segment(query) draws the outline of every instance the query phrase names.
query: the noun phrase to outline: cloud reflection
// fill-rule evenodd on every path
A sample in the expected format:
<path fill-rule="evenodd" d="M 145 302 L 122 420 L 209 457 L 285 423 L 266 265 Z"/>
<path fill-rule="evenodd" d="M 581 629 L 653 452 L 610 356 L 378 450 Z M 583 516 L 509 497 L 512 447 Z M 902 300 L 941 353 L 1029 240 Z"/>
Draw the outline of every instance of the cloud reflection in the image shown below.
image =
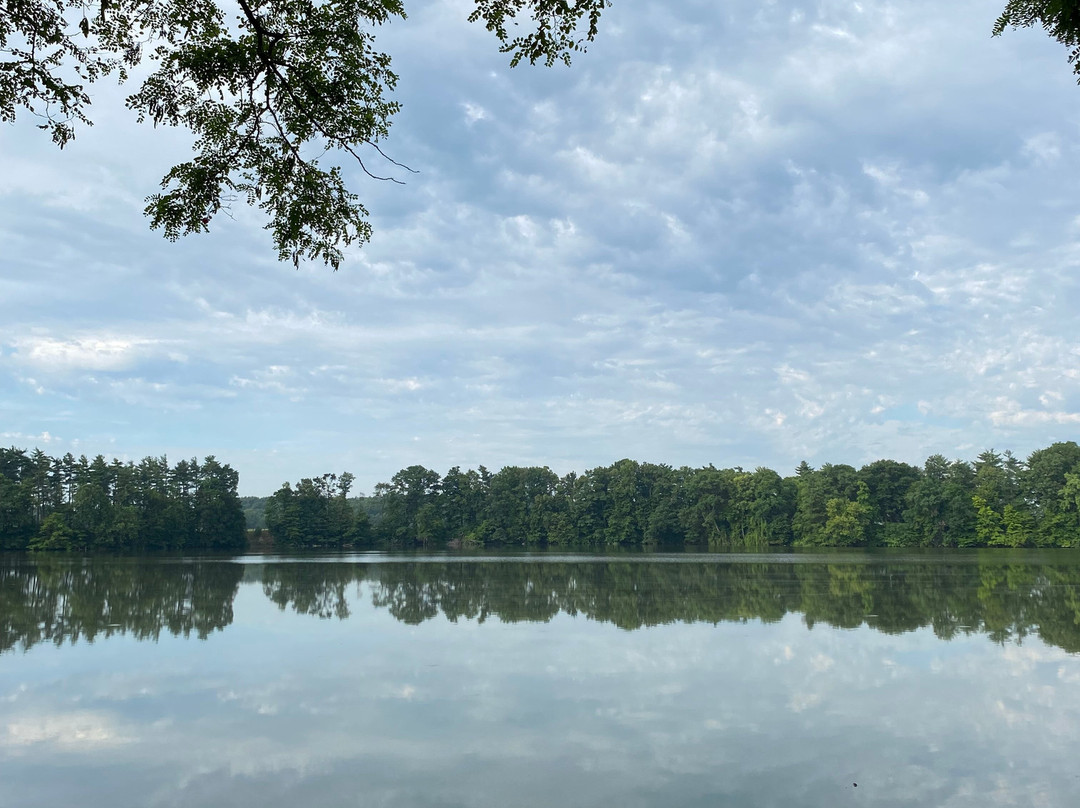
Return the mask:
<path fill-rule="evenodd" d="M 983 634 L 922 625 L 891 633 L 868 625 L 866 614 L 847 625 L 808 621 L 801 613 L 765 610 L 711 621 L 699 603 L 681 620 L 663 620 L 665 603 L 693 604 L 693 590 L 653 590 L 637 603 L 651 618 L 632 632 L 601 616 L 602 592 L 585 567 L 634 577 L 634 565 L 619 561 L 588 564 L 268 564 L 247 565 L 229 626 L 203 641 L 163 632 L 149 643 L 118 634 L 87 644 L 33 647 L 0 665 L 0 693 L 18 695 L 6 705 L 8 742 L 0 745 L 6 792 L 0 805 L 36 806 L 82 794 L 82 805 L 422 805 L 491 807 L 510 805 L 845 805 L 857 781 L 859 804 L 975 806 L 1012 803 L 1066 805 L 1076 792 L 1070 754 L 1080 740 L 1080 695 L 1067 683 L 1080 675 L 1080 657 L 1030 635 L 993 642 Z M 409 580 L 444 586 L 419 590 L 436 608 L 419 620 L 405 620 L 384 604 L 387 592 Z M 578 576 L 579 609 L 545 613 L 546 588 L 566 568 Z M 794 579 L 777 570 L 816 566 L 826 577 L 805 580 L 809 593 L 828 593 L 828 565 L 774 564 L 770 572 L 744 563 L 740 579 L 769 577 L 788 588 Z M 957 609 L 968 586 L 985 578 L 985 567 L 947 565 L 958 587 L 938 594 Z M 912 604 L 929 569 L 909 565 L 906 604 Z M 314 581 L 334 592 L 328 612 L 311 595 Z M 531 570 L 532 594 L 516 588 L 514 568 Z M 1036 567 L 1029 579 L 1014 564 L 1010 581 L 1038 581 L 1048 570 Z M 998 610 L 1019 593 L 1002 590 L 985 602 Z M 875 568 L 846 564 L 835 582 Z M 475 611 L 459 607 L 487 586 Z M 834 610 L 844 593 L 829 594 Z M 880 598 L 874 612 L 887 620 Z"/>

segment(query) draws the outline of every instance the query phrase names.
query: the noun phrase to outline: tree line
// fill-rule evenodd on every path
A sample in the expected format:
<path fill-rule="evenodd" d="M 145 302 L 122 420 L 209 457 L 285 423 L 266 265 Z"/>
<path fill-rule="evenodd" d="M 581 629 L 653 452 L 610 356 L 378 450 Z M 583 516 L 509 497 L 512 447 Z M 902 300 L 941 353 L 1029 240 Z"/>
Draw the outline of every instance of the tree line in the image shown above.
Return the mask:
<path fill-rule="evenodd" d="M 452 468 L 444 475 L 416 464 L 400 471 L 368 497 L 350 497 L 355 477 L 347 472 L 286 483 L 269 498 L 245 500 L 249 511 L 261 510 L 272 539 L 284 548 L 548 547 L 581 548 L 630 547 L 653 548 L 868 547 L 1080 546 L 1080 446 L 1071 440 L 1034 451 L 1026 460 L 989 450 L 970 462 L 933 455 L 921 467 L 882 459 L 860 467 L 827 463 L 815 469 L 804 461 L 789 478 L 767 468 L 674 467 L 628 460 L 561 477 L 547 467 L 506 467 L 497 472 Z M 68 455 L 60 458 L 13 448 L 0 450 L 0 549 L 63 550 L 244 549 L 244 508 L 237 494 L 238 473 L 211 457 L 169 465 L 165 458 L 146 458 L 137 464 Z"/>
<path fill-rule="evenodd" d="M 793 476 L 783 477 L 769 468 L 680 468 L 625 459 L 608 466 L 560 476 L 547 467 L 506 467 L 497 472 L 452 468 L 445 474 L 414 464 L 376 486 L 373 498 L 348 499 L 351 473 L 301 480 L 295 488 L 286 483 L 266 503 L 266 524 L 276 540 L 289 547 L 369 547 L 391 549 L 470 546 L 704 548 L 838 547 L 1069 547 L 1080 546 L 1080 446 L 1069 440 L 1035 451 L 1024 462 L 1009 452 L 985 451 L 972 463 L 933 455 L 920 467 L 892 460 L 880 460 L 860 467 L 827 463 L 817 468 L 801 462 Z"/>
<path fill-rule="evenodd" d="M 107 462 L 101 454 L 92 460 L 67 454 L 60 458 L 49 457 L 42 450 L 0 449 L 0 549 L 21 550 L 118 551 L 198 549 L 203 550 L 238 551 L 247 545 L 243 511 L 237 493 L 238 473 L 229 466 L 221 464 L 212 456 L 199 463 L 196 459 L 180 461 L 171 466 L 165 458 L 147 457 L 137 464 L 115 460 Z"/>
<path fill-rule="evenodd" d="M 630 630 L 678 622 L 773 622 L 798 613 L 809 628 L 819 624 L 842 628 L 865 626 L 890 635 L 930 626 L 939 639 L 982 633 L 996 643 L 1021 642 L 1030 634 L 1072 653 L 1080 652 L 1080 566 L 1071 561 L 1028 563 L 1009 553 L 986 551 L 974 556 L 908 561 L 885 554 L 857 559 L 838 557 L 835 563 L 719 562 L 673 563 L 623 556 L 585 561 L 526 560 L 511 564 L 476 561 L 381 563 L 288 563 L 238 564 L 226 560 L 188 559 L 168 564 L 144 558 L 121 564 L 103 557 L 0 556 L 0 654 L 45 643 L 88 642 L 118 634 L 155 642 L 163 633 L 204 638 L 231 625 L 235 598 L 242 585 L 258 591 L 281 609 L 322 619 L 347 619 L 364 599 L 402 623 L 417 624 L 440 617 L 453 621 L 547 622 L 561 614 L 586 618 Z"/>

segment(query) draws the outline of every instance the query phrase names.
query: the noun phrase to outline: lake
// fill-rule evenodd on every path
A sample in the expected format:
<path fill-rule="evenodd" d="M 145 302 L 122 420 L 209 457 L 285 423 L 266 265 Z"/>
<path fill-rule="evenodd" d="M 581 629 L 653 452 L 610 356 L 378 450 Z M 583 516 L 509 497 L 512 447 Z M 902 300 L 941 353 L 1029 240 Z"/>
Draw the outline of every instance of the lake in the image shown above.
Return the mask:
<path fill-rule="evenodd" d="M 995 552 L 676 555 L 303 556 L 96 558 L 0 555 L 0 807 L 303 806 L 491 806 L 1076 806 L 1080 799 L 1080 552 Z"/>

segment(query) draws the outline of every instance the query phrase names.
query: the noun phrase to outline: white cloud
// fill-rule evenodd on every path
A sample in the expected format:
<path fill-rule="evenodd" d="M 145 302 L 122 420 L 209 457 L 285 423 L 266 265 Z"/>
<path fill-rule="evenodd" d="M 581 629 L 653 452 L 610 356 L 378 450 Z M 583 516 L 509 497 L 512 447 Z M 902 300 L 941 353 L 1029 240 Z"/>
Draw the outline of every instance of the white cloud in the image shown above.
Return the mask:
<path fill-rule="evenodd" d="M 488 115 L 487 111 L 481 106 L 467 102 L 463 104 L 467 124 L 473 124 L 479 121 L 486 119 Z"/>
<path fill-rule="evenodd" d="M 11 442 L 19 442 L 26 445 L 36 445 L 47 446 L 52 443 L 63 440 L 60 437 L 52 434 L 47 430 L 35 435 L 10 431 L 0 432 L 0 440 Z"/>
<path fill-rule="evenodd" d="M 80 337 L 65 340 L 46 337 L 28 337 L 15 339 L 15 359 L 46 373 L 74 370 L 103 370 L 108 371 L 123 370 L 132 367 L 141 355 L 146 355 L 154 345 L 154 341 L 105 335 Z"/>
<path fill-rule="evenodd" d="M 427 386 L 424 382 L 414 377 L 402 379 L 391 379 L 383 378 L 375 380 L 378 384 L 389 391 L 394 393 L 403 392 L 415 392 Z"/>
<path fill-rule="evenodd" d="M 0 736 L 0 746 L 20 747 L 49 744 L 64 748 L 87 749 L 130 743 L 134 740 L 109 714 L 91 711 L 74 711 L 39 715 L 26 714 L 9 720 Z"/>
<path fill-rule="evenodd" d="M 1051 424 L 1071 424 L 1080 423 L 1080 412 L 1072 412 L 1024 409 L 1018 401 L 1003 397 L 999 397 L 994 402 L 995 409 L 991 410 L 989 417 L 993 424 L 1000 426 L 1027 426 Z"/>
<path fill-rule="evenodd" d="M 257 215 L 238 209 L 206 235 L 171 244 L 144 229 L 139 210 L 169 161 L 188 150 L 183 135 L 128 124 L 120 90 L 102 89 L 99 124 L 59 154 L 21 122 L 0 132 L 8 169 L 0 183 L 0 379 L 6 387 L 5 429 L 22 436 L 63 435 L 53 447 L 187 455 L 208 450 L 239 464 L 244 491 L 255 493 L 324 467 L 353 468 L 366 488 L 414 461 L 434 467 L 535 462 L 579 470 L 629 454 L 672 464 L 769 465 L 787 474 L 802 459 L 857 463 L 883 456 L 919 463 L 931 452 L 960 456 L 972 446 L 1012 447 L 1019 455 L 1068 435 L 1080 410 L 1080 356 L 1073 331 L 1080 298 L 1074 200 L 1079 164 L 1066 115 L 1076 91 L 1061 51 L 1043 35 L 989 37 L 984 4 L 913 2 L 614 6 L 606 12 L 598 41 L 569 68 L 508 70 L 488 32 L 463 23 L 465 5 L 433 4 L 378 33 L 399 70 L 402 111 L 386 144 L 391 154 L 421 171 L 401 186 L 368 182 L 346 170 L 374 217 L 376 235 L 339 273 L 275 263 Z"/>
<path fill-rule="evenodd" d="M 811 658 L 810 663 L 811 669 L 816 673 L 824 673 L 830 670 L 835 664 L 835 660 L 823 653 L 818 653 Z"/>
<path fill-rule="evenodd" d="M 1061 141 L 1059 135 L 1055 132 L 1044 132 L 1030 137 L 1025 140 L 1021 151 L 1023 155 L 1036 162 L 1045 165 L 1053 165 L 1061 158 Z"/>

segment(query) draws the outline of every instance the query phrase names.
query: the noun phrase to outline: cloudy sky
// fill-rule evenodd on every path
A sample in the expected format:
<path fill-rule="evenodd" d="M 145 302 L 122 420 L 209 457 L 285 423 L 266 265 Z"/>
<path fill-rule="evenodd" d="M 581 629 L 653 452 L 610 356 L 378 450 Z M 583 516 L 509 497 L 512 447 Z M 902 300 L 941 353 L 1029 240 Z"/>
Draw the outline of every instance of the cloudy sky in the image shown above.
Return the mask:
<path fill-rule="evenodd" d="M 562 474 L 627 457 L 676 465 L 767 465 L 788 474 L 799 461 L 862 463 L 886 456 L 919 464 L 932 452 L 968 459 L 989 446 L 1021 454 L 1080 433 L 1080 94 L 1061 47 L 1036 30 L 989 36 L 1004 0 L 812 2 L 614 0 L 595 45 L 571 67 L 509 69 L 490 34 L 466 22 L 470 0 L 421 0 L 378 34 L 399 75 L 402 110 L 384 147 L 419 172 L 403 186 L 372 182 L 349 170 L 376 228 L 372 243 L 351 253 L 342 271 L 278 264 L 258 214 L 241 209 L 213 221 L 211 233 L 172 244 L 148 229 L 141 203 L 167 168 L 189 154 L 184 133 L 136 125 L 114 86 L 99 87 L 93 126 L 61 153 L 24 118 L 0 131 L 0 443 L 63 454 L 218 456 L 241 472 L 241 493 L 267 494 L 287 479 L 349 469 L 365 492 L 404 466 L 547 464 Z"/>

